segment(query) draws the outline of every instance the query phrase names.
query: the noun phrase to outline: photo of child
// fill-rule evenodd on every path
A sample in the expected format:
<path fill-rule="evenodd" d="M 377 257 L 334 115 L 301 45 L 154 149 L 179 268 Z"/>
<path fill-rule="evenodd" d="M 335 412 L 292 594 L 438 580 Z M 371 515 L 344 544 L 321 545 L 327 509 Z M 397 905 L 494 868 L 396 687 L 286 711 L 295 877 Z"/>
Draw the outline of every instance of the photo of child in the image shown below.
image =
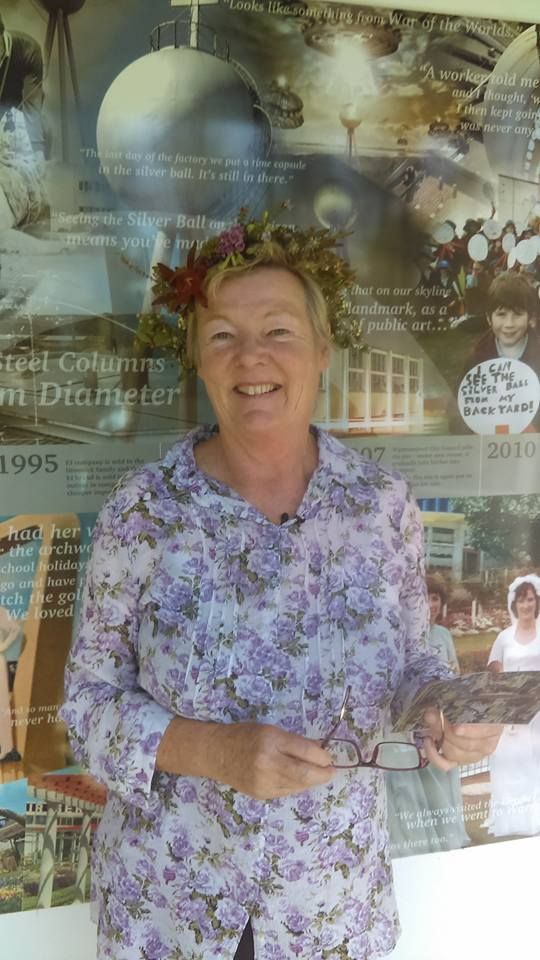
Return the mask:
<path fill-rule="evenodd" d="M 540 301 L 537 289 L 525 274 L 511 271 L 507 271 L 496 276 L 488 288 L 486 307 L 486 318 L 489 329 L 474 346 L 465 363 L 460 380 L 472 369 L 486 361 L 502 358 L 518 360 L 528 365 L 540 379 L 540 337 L 537 331 L 537 324 L 540 311 Z M 540 431 L 540 408 L 528 429 L 536 432 Z"/>

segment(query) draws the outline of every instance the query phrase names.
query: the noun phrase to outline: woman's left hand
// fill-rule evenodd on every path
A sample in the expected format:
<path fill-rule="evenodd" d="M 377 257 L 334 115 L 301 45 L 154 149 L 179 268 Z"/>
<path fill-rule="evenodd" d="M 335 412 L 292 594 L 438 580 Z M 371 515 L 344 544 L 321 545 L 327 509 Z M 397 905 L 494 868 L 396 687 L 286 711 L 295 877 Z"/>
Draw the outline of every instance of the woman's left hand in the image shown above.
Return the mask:
<path fill-rule="evenodd" d="M 464 765 L 476 762 L 493 753 L 496 748 L 504 727 L 502 724 L 477 723 L 473 724 L 452 724 L 442 718 L 439 709 L 428 709 L 424 715 L 425 727 L 429 734 L 424 741 L 423 747 L 426 758 L 435 766 L 447 772 L 459 765 Z"/>

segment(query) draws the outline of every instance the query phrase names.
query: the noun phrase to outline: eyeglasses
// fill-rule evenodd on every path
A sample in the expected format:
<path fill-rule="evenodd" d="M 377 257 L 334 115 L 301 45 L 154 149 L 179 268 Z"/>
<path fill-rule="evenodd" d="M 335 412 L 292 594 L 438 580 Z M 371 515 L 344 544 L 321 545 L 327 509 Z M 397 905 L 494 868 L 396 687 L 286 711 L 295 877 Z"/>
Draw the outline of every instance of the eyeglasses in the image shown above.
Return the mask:
<path fill-rule="evenodd" d="M 391 771 L 410 771 L 425 768 L 430 762 L 422 756 L 418 748 L 414 743 L 401 741 L 383 741 L 376 744 L 369 760 L 362 759 L 359 743 L 349 739 L 333 737 L 343 720 L 351 692 L 350 684 L 346 690 L 338 718 L 325 738 L 321 741 L 321 745 L 330 753 L 334 767 L 341 768 L 371 767 Z"/>

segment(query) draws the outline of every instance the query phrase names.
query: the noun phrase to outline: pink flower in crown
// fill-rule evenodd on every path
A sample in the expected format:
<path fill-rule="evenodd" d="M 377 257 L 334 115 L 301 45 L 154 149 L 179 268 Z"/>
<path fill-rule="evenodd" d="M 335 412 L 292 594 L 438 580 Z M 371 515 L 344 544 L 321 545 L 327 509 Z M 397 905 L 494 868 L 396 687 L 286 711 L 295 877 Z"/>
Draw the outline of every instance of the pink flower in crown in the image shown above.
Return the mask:
<path fill-rule="evenodd" d="M 217 250 L 218 255 L 223 256 L 227 256 L 237 252 L 242 252 L 245 248 L 246 244 L 244 226 L 241 224 L 237 224 L 225 231 L 220 235 Z"/>

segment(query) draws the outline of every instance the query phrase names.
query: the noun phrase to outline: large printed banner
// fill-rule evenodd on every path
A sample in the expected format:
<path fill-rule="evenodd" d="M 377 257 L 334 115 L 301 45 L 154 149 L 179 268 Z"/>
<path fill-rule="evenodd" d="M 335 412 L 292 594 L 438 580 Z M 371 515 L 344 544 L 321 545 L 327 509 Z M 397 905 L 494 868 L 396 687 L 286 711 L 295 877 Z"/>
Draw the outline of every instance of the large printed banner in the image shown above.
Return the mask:
<path fill-rule="evenodd" d="M 540 263 L 540 29 L 535 25 L 391 10 L 352 4 L 289 0 L 4 0 L 0 5 L 0 842 L 0 912 L 85 900 L 89 890 L 88 851 L 104 800 L 104 790 L 75 767 L 57 711 L 95 514 L 117 478 L 136 465 L 160 456 L 178 436 L 213 415 L 196 376 L 181 377 L 174 357 L 141 346 L 135 337 L 139 315 L 151 308 L 151 268 L 158 261 L 176 265 L 192 245 L 233 222 L 241 205 L 291 223 L 344 229 L 344 252 L 358 273 L 349 311 L 363 325 L 364 349 L 337 352 L 321 381 L 316 421 L 370 458 L 409 475 L 423 512 L 432 614 L 431 642 L 462 674 L 486 669 L 495 639 L 510 626 L 506 587 L 516 576 L 540 572 L 540 340 L 538 334 Z M 498 759 L 444 777 L 429 771 L 388 776 L 392 850 L 397 857 L 540 832 L 540 777 L 521 760 L 523 741 L 509 732 Z"/>

